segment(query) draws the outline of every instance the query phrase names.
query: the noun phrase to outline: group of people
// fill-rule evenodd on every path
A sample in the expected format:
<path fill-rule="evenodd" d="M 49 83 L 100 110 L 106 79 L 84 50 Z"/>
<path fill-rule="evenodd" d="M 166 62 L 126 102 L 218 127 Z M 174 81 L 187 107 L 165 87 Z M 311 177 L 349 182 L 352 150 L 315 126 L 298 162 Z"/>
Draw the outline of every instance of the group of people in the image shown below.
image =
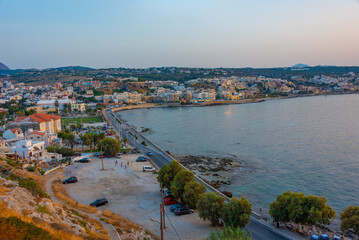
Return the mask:
<path fill-rule="evenodd" d="M 127 167 L 127 165 L 128 167 L 130 163 L 128 160 L 128 162 L 124 164 L 126 170 Z M 118 160 L 116 160 L 115 162 L 115 166 L 116 168 L 118 164 Z M 123 162 L 121 162 L 121 168 L 123 166 Z"/>

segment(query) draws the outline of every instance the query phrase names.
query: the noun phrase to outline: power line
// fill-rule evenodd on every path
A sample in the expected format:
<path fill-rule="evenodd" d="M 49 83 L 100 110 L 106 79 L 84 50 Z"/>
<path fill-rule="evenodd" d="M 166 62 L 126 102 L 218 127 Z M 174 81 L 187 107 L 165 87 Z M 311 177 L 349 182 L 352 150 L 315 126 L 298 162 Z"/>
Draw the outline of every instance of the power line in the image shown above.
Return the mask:
<path fill-rule="evenodd" d="M 170 224 L 174 230 L 179 239 L 182 240 L 175 228 L 172 223 L 170 219 L 166 213 L 165 214 L 167 218 L 170 223 Z"/>

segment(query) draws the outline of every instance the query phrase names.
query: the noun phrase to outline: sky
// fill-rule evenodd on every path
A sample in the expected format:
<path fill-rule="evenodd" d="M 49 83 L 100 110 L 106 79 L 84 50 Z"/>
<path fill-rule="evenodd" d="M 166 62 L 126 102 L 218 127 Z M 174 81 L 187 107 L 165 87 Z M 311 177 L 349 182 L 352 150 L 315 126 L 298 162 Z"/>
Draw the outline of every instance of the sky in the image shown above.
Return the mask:
<path fill-rule="evenodd" d="M 27 0 L 0 0 L 0 61 L 12 69 L 23 68 L 43 68 L 76 65 L 98 68 L 113 67 L 124 67 L 139 68 L 168 66 L 187 67 L 282 67 L 302 63 L 310 65 L 332 65 L 359 66 L 359 0 L 182 0 Z"/>

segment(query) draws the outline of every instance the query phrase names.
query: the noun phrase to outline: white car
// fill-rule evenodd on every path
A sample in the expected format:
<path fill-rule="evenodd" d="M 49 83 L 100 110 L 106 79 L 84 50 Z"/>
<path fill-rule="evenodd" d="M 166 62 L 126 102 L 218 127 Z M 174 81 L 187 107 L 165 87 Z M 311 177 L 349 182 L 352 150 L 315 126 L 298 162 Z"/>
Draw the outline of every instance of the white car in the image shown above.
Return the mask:
<path fill-rule="evenodd" d="M 151 166 L 143 166 L 143 172 L 151 172 L 155 171 L 155 168 Z"/>

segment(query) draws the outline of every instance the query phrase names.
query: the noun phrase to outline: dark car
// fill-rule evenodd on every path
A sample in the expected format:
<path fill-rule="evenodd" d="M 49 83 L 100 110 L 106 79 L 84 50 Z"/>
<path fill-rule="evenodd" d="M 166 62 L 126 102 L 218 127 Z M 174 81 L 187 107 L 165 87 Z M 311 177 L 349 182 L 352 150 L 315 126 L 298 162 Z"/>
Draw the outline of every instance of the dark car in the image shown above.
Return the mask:
<path fill-rule="evenodd" d="M 178 203 L 174 204 L 170 207 L 170 209 L 172 212 L 176 210 L 177 208 L 181 208 L 184 207 L 184 206 Z"/>
<path fill-rule="evenodd" d="M 131 153 L 136 154 L 136 153 L 140 153 L 141 152 L 137 149 L 135 148 L 131 150 Z"/>
<path fill-rule="evenodd" d="M 77 161 L 80 163 L 89 163 L 90 161 L 90 159 L 88 158 L 83 158 Z"/>
<path fill-rule="evenodd" d="M 137 158 L 136 161 L 137 162 L 146 162 L 147 160 L 147 158 L 143 156 L 141 156 Z"/>
<path fill-rule="evenodd" d="M 108 204 L 108 202 L 106 198 L 100 198 L 102 199 L 98 199 L 91 203 L 90 202 L 90 206 L 94 206 L 97 207 Z"/>
<path fill-rule="evenodd" d="M 149 156 L 152 156 L 153 155 L 152 152 L 147 152 L 148 157 Z"/>
<path fill-rule="evenodd" d="M 73 176 L 67 179 L 62 182 L 63 184 L 74 183 L 78 182 L 78 181 L 77 177 Z"/>
<path fill-rule="evenodd" d="M 193 210 L 186 207 L 178 207 L 180 208 L 176 208 L 176 211 L 175 209 L 174 213 L 179 216 L 180 215 L 188 214 L 192 214 L 193 212 Z"/>

